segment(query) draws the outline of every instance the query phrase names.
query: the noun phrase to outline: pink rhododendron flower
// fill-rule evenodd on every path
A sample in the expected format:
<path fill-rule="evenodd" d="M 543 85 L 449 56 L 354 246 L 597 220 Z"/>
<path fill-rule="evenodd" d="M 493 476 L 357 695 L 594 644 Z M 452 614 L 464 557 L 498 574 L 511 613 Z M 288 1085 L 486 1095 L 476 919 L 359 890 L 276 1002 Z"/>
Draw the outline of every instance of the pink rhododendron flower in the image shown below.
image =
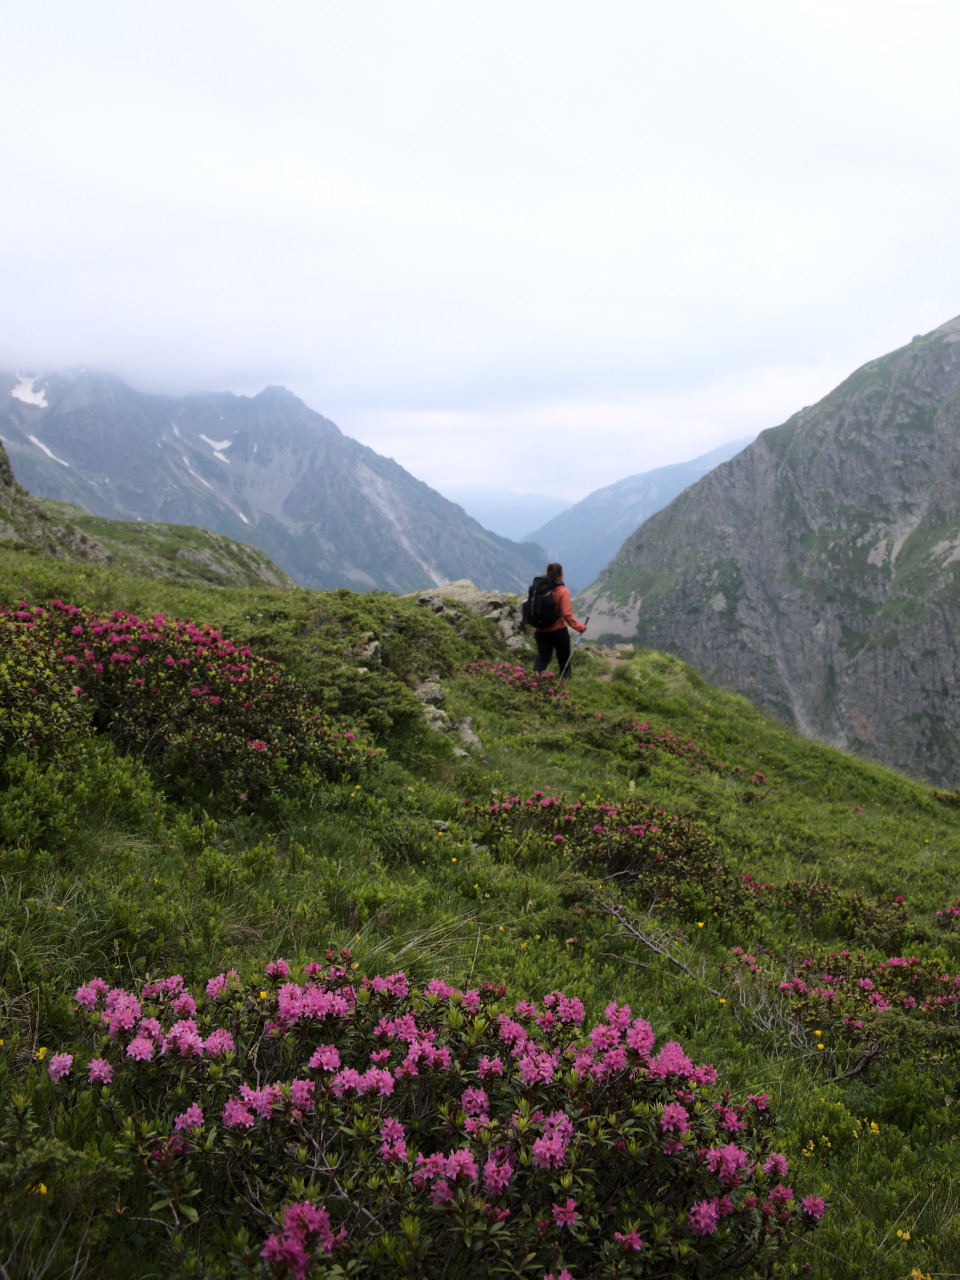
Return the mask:
<path fill-rule="evenodd" d="M 670 1103 L 665 1106 L 660 1121 L 661 1127 L 664 1132 L 672 1132 L 682 1133 L 690 1127 L 690 1117 L 685 1108 L 679 1103 Z"/>
<path fill-rule="evenodd" d="M 90 983 L 83 985 L 77 989 L 75 997 L 77 1001 L 81 1006 L 91 1010 L 95 1008 L 100 994 L 108 990 L 108 985 L 103 979 L 95 978 Z"/>
<path fill-rule="evenodd" d="M 51 1080 L 57 1083 L 68 1075 L 72 1066 L 73 1059 L 72 1055 L 65 1053 L 57 1053 L 52 1056 L 48 1066 L 48 1074 Z"/>
<path fill-rule="evenodd" d="M 328 1254 L 332 1251 L 335 1241 L 346 1238 L 344 1229 L 334 1238 L 327 1210 L 308 1201 L 287 1205 L 284 1215 L 283 1231 L 270 1235 L 261 1253 L 261 1257 L 276 1268 L 290 1271 L 297 1280 L 304 1280 L 310 1261 L 307 1245 L 311 1236 L 315 1237 L 313 1246 Z"/>
<path fill-rule="evenodd" d="M 643 1057 L 648 1056 L 655 1040 L 655 1036 L 649 1023 L 638 1017 L 627 1030 L 627 1042 L 628 1046 Z"/>
<path fill-rule="evenodd" d="M 470 1116 L 478 1116 L 486 1113 L 489 1108 L 489 1100 L 486 1091 L 479 1087 L 467 1087 L 462 1096 L 462 1105 L 466 1114 Z"/>
<path fill-rule="evenodd" d="M 706 1162 L 709 1169 L 725 1181 L 729 1181 L 735 1178 L 739 1171 L 747 1166 L 749 1159 L 747 1153 L 731 1142 L 721 1147 L 716 1147 L 709 1150 L 706 1155 Z"/>
<path fill-rule="evenodd" d="M 328 1071 L 337 1071 L 340 1066 L 340 1058 L 339 1049 L 333 1045 L 326 1044 L 318 1046 L 309 1060 L 308 1066 L 312 1069 L 320 1069 Z"/>
<path fill-rule="evenodd" d="M 269 1085 L 260 1089 L 255 1089 L 245 1084 L 240 1084 L 240 1094 L 243 1101 L 255 1114 L 265 1118 L 270 1116 L 281 1098 L 280 1090 L 278 1085 Z"/>
<path fill-rule="evenodd" d="M 291 1273 L 296 1280 L 304 1280 L 310 1260 L 304 1241 L 297 1235 L 275 1233 L 268 1236 L 261 1253 L 261 1257 L 280 1271 L 281 1267 Z"/>
<path fill-rule="evenodd" d="M 155 1018 L 141 1018 L 137 1027 L 137 1034 L 141 1036 L 145 1036 L 150 1039 L 156 1044 L 160 1044 L 163 1039 L 163 1030 L 160 1022 Z"/>
<path fill-rule="evenodd" d="M 785 1177 L 788 1172 L 788 1163 L 785 1156 L 780 1153 L 774 1152 L 769 1156 L 765 1162 L 764 1167 L 765 1172 L 780 1177 Z"/>
<path fill-rule="evenodd" d="M 676 1042 L 670 1041 L 663 1048 L 657 1056 L 651 1060 L 649 1071 L 653 1075 L 665 1078 L 670 1075 L 691 1076 L 694 1070 L 692 1062 L 683 1051 L 681 1046 Z"/>
<path fill-rule="evenodd" d="M 619 1231 L 614 1233 L 614 1239 L 622 1245 L 624 1251 L 638 1251 L 643 1247 L 643 1242 L 635 1228 L 628 1233 L 622 1235 Z"/>
<path fill-rule="evenodd" d="M 162 1049 L 163 1054 L 170 1053 L 184 1057 L 194 1056 L 203 1057 L 204 1047 L 203 1042 L 199 1034 L 196 1022 L 191 1018 L 176 1021 L 164 1038 Z"/>
<path fill-rule="evenodd" d="M 190 1018 L 196 1011 L 196 1003 L 192 996 L 189 992 L 185 992 L 174 1000 L 172 1007 L 174 1013 L 180 1018 Z"/>
<path fill-rule="evenodd" d="M 119 1038 L 121 1032 L 132 1030 L 141 1015 L 141 1004 L 134 996 L 120 989 L 112 989 L 107 992 L 104 1013 L 100 1016 L 107 1023 L 109 1036 L 114 1039 Z"/>
<path fill-rule="evenodd" d="M 198 1128 L 203 1126 L 204 1120 L 201 1105 L 194 1103 L 187 1110 L 177 1116 L 174 1125 L 174 1131 L 186 1131 L 192 1128 Z"/>
<path fill-rule="evenodd" d="M 612 1047 L 619 1043 L 620 1033 L 616 1027 L 604 1024 L 599 1024 L 592 1029 L 589 1034 L 589 1039 L 594 1048 L 598 1050 Z"/>
<path fill-rule="evenodd" d="M 462 1148 L 448 1154 L 445 1171 L 447 1178 L 453 1181 L 463 1178 L 470 1181 L 475 1181 L 478 1175 L 478 1168 L 475 1158 L 468 1148 Z"/>
<path fill-rule="evenodd" d="M 222 973 L 209 980 L 206 986 L 206 994 L 211 998 L 215 999 L 225 991 L 229 990 L 231 986 L 237 979 L 237 975 L 235 970 L 232 969 L 226 973 Z"/>
<path fill-rule="evenodd" d="M 688 1213 L 688 1223 L 692 1234 L 696 1236 L 712 1235 L 716 1232 L 719 1219 L 719 1208 L 717 1199 L 699 1201 L 694 1204 Z"/>
<path fill-rule="evenodd" d="M 554 1136 L 550 1137 L 542 1136 L 534 1140 L 532 1151 L 533 1159 L 537 1167 L 542 1169 L 559 1168 L 563 1165 L 567 1145 L 560 1137 Z"/>
<path fill-rule="evenodd" d="M 109 1084 L 113 1077 L 114 1071 L 109 1062 L 102 1058 L 98 1058 L 91 1059 L 88 1070 L 88 1083 L 94 1083 Z"/>
<path fill-rule="evenodd" d="M 255 1121 L 253 1114 L 243 1103 L 236 1099 L 230 1099 L 223 1105 L 222 1116 L 223 1122 L 226 1127 L 243 1127 L 249 1129 L 254 1125 Z"/>
<path fill-rule="evenodd" d="M 235 1050 L 235 1043 L 233 1037 L 225 1029 L 219 1028 L 213 1031 L 203 1044 L 204 1049 L 209 1057 L 218 1057 Z"/>
<path fill-rule="evenodd" d="M 432 1202 L 436 1205 L 443 1205 L 449 1203 L 453 1197 L 453 1192 L 447 1181 L 441 1179 L 434 1183 L 431 1194 Z"/>
<path fill-rule="evenodd" d="M 632 1013 L 629 1005 L 618 1006 L 615 1001 L 611 1001 L 604 1010 L 604 1015 L 610 1024 L 614 1026 L 622 1033 L 627 1029 L 631 1021 Z"/>
<path fill-rule="evenodd" d="M 801 1207 L 805 1215 L 815 1221 L 819 1221 L 822 1217 L 825 1211 L 825 1204 L 823 1198 L 815 1195 L 808 1195 L 801 1200 Z"/>
<path fill-rule="evenodd" d="M 558 1226 L 573 1226 L 579 1218 L 579 1213 L 577 1209 L 577 1202 L 573 1199 L 568 1197 L 566 1201 L 565 1205 L 552 1204 L 552 1214 Z"/>
<path fill-rule="evenodd" d="M 301 1111 L 310 1111 L 313 1107 L 313 1094 L 315 1087 L 314 1081 L 302 1079 L 294 1079 L 290 1084 L 291 1100 L 292 1104 Z"/>
<path fill-rule="evenodd" d="M 490 1156 L 484 1164 L 483 1183 L 485 1189 L 495 1194 L 503 1191 L 509 1183 L 513 1175 L 514 1170 L 508 1159 L 498 1162 L 494 1156 Z"/>
<path fill-rule="evenodd" d="M 128 1044 L 126 1050 L 126 1054 L 136 1060 L 145 1061 L 149 1061 L 153 1058 L 154 1047 L 152 1042 L 148 1039 L 144 1037 L 137 1037 Z"/>

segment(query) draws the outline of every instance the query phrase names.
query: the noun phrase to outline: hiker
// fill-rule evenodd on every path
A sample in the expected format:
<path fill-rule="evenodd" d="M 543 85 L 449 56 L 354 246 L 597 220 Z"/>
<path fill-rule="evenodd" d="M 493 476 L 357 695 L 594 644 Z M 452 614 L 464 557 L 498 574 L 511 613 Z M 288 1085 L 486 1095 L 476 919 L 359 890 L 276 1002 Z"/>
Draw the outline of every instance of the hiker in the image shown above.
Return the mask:
<path fill-rule="evenodd" d="M 555 621 L 538 627 L 534 617 L 535 633 L 538 654 L 534 664 L 534 672 L 545 672 L 555 652 L 558 665 L 558 678 L 564 678 L 563 673 L 567 670 L 571 654 L 568 626 L 581 633 L 586 629 L 585 625 L 576 620 L 572 614 L 570 592 L 563 582 L 563 569 L 559 563 L 551 563 L 546 566 L 546 576 L 553 584 L 553 600 L 555 607 Z M 537 578 L 530 592 L 535 592 L 536 585 L 544 580 Z"/>

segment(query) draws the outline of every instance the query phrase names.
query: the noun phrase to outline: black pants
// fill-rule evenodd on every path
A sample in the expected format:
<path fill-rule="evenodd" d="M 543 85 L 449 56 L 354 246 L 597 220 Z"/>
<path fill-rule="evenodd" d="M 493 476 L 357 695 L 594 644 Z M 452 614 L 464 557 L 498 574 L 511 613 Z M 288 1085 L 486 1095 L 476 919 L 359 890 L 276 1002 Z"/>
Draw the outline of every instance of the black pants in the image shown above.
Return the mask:
<path fill-rule="evenodd" d="M 547 670 L 555 653 L 557 662 L 557 676 L 560 678 L 570 658 L 571 649 L 569 631 L 565 626 L 552 631 L 534 631 L 538 653 L 534 665 L 534 671 L 543 672 Z"/>

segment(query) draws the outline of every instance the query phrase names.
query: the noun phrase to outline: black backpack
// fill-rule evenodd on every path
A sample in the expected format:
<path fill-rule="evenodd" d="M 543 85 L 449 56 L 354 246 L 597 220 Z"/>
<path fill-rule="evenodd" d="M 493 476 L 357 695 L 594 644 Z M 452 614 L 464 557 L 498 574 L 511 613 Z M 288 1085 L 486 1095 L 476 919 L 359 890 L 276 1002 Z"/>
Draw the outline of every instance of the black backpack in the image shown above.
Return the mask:
<path fill-rule="evenodd" d="M 538 576 L 533 581 L 529 589 L 527 598 L 522 605 L 522 620 L 524 625 L 532 626 L 536 629 L 545 629 L 550 627 L 557 621 L 558 615 L 554 594 L 556 583 L 549 576 Z"/>

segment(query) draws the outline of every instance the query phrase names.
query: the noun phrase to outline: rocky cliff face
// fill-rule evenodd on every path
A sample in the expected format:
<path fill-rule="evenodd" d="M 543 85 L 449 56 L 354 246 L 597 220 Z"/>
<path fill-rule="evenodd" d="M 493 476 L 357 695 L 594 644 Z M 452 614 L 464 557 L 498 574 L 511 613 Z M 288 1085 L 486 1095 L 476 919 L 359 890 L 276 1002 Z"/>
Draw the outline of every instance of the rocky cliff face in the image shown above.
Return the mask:
<path fill-rule="evenodd" d="M 304 586 L 407 591 L 469 576 L 483 587 L 523 590 L 545 561 L 542 550 L 490 534 L 461 510 L 393 462 L 343 435 L 338 428 L 281 387 L 272 387 L 251 398 L 219 393 L 176 398 L 141 394 L 106 374 L 83 372 L 31 378 L 0 375 L 0 432 L 18 477 L 32 492 L 73 503 L 96 515 L 197 525 L 259 547 Z"/>
<path fill-rule="evenodd" d="M 739 456 L 716 469 L 639 529 L 576 607 L 593 614 L 591 628 L 672 650 L 810 734 L 950 787 L 960 784 L 960 434 L 960 317 L 896 352 L 865 365 L 822 401 L 765 433 Z"/>

